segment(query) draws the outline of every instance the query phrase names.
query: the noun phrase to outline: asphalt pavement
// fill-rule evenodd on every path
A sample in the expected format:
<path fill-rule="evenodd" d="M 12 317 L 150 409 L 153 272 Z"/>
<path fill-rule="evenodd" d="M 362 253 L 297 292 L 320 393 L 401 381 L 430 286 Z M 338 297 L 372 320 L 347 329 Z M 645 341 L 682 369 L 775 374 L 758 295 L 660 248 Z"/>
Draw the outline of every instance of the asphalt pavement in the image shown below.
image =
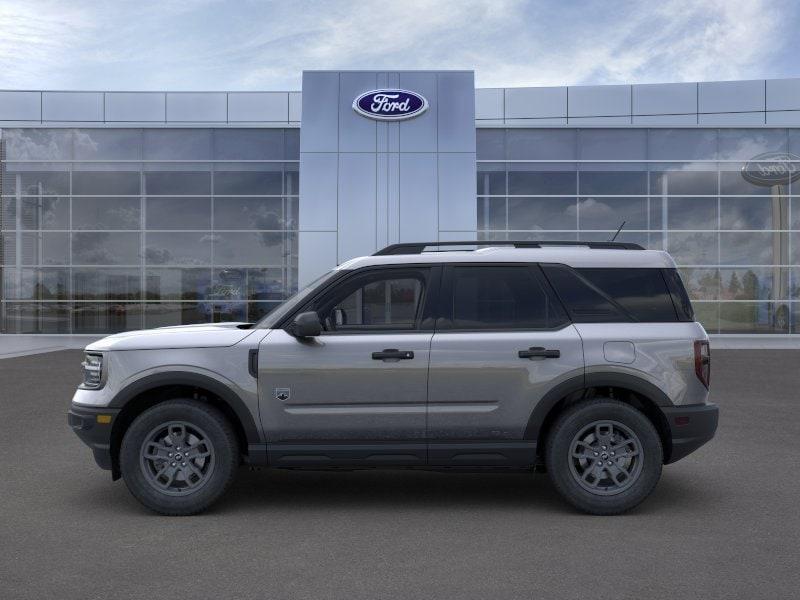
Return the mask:
<path fill-rule="evenodd" d="M 90 452 L 67 427 L 65 414 L 80 373 L 80 351 L 68 351 L 0 360 L 0 595 L 2 599 L 220 598 L 385 599 L 626 598 L 781 599 L 800 595 L 800 494 L 798 390 L 800 386 L 800 350 L 715 351 L 712 366 L 712 399 L 721 406 L 720 427 L 716 439 L 683 461 L 666 467 L 655 493 L 635 511 L 620 517 L 594 517 L 576 513 L 557 497 L 545 474 L 445 474 L 405 471 L 313 472 L 243 470 L 227 496 L 210 511 L 197 517 L 171 518 L 152 515 L 131 497 L 123 484 L 95 466 Z"/>

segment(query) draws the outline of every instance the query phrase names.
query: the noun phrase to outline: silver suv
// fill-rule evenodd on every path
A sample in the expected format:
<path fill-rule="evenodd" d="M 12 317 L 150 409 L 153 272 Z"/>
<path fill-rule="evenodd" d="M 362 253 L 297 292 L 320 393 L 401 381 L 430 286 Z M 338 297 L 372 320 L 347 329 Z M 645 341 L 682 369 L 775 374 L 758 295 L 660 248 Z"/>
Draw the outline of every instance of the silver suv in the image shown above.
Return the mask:
<path fill-rule="evenodd" d="M 240 464 L 296 469 L 396 467 L 454 471 L 546 469 L 558 492 L 575 507 L 593 514 L 616 514 L 636 506 L 654 490 L 663 465 L 677 461 L 714 437 L 719 409 L 708 401 L 710 361 L 708 337 L 694 315 L 672 258 L 665 252 L 645 250 L 634 244 L 603 242 L 469 242 L 391 245 L 372 256 L 352 259 L 307 286 L 257 323 L 224 323 L 170 327 L 111 335 L 85 348 L 84 379 L 74 396 L 67 420 L 78 436 L 92 448 L 97 464 L 125 482 L 132 494 L 151 510 L 170 515 L 196 514 L 215 502 L 232 482 Z"/>

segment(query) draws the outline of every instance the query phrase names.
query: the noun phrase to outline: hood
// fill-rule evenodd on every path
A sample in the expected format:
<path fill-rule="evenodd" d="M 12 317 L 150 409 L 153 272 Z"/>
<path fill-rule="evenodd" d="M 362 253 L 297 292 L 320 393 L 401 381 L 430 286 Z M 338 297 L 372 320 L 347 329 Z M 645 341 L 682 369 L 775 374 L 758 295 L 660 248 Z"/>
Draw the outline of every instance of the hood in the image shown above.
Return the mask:
<path fill-rule="evenodd" d="M 231 346 L 239 342 L 254 332 L 254 329 L 242 329 L 238 327 L 247 323 L 218 323 L 165 327 L 146 330 L 131 331 L 115 334 L 101 339 L 87 346 L 86 350 L 103 351 L 193 348 L 203 348 Z"/>

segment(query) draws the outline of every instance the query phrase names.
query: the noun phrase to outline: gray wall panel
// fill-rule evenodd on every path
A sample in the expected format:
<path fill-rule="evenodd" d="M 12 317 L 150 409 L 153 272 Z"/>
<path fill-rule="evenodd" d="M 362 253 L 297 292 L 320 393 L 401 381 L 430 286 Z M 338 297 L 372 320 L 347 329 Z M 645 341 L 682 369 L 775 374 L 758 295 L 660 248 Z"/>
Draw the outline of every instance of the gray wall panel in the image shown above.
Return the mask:
<path fill-rule="evenodd" d="M 766 80 L 766 110 L 771 111 L 800 110 L 800 79 L 788 79 Z"/>
<path fill-rule="evenodd" d="M 438 113 L 438 152 L 475 152 L 474 112 L 474 72 L 438 72 L 437 103 L 441 108 Z M 473 123 L 472 127 L 465 127 L 466 122 Z"/>
<path fill-rule="evenodd" d="M 105 96 L 105 117 L 107 122 L 164 122 L 166 118 L 166 94 L 159 92 L 107 92 Z"/>
<path fill-rule="evenodd" d="M 568 91 L 568 117 L 610 116 L 631 115 L 631 88 L 627 85 L 607 85 L 605 86 L 590 86 L 570 87 Z"/>
<path fill-rule="evenodd" d="M 767 112 L 766 117 L 767 125 L 794 127 L 800 127 L 800 111 L 774 111 L 772 112 Z"/>
<path fill-rule="evenodd" d="M 765 80 L 742 81 L 704 82 L 699 83 L 699 113 L 705 113 L 740 112 L 765 110 Z"/>
<path fill-rule="evenodd" d="M 699 124 L 709 126 L 751 126 L 764 125 L 765 121 L 765 112 L 751 112 L 749 113 L 743 112 L 740 113 L 699 114 Z"/>
<path fill-rule="evenodd" d="M 300 190 L 302 197 L 299 207 L 299 217 L 300 227 L 304 230 L 324 230 L 335 231 L 337 227 L 338 160 L 338 153 L 301 153 L 300 166 Z"/>
<path fill-rule="evenodd" d="M 299 92 L 289 92 L 289 122 L 300 122 L 302 114 L 302 94 Z"/>
<path fill-rule="evenodd" d="M 317 232 L 301 231 L 298 236 L 299 248 L 310 248 L 316 250 L 312 252 L 300 252 L 298 258 L 298 283 L 301 288 L 333 268 L 338 264 L 337 255 L 337 232 Z"/>
<path fill-rule="evenodd" d="M 606 126 L 607 125 L 626 125 L 631 123 L 631 116 L 623 116 L 573 117 L 572 116 L 568 119 L 568 123 L 575 126 L 598 125 Z"/>
<path fill-rule="evenodd" d="M 43 92 L 42 97 L 42 118 L 46 121 L 88 121 L 103 122 L 103 94 L 99 92 Z"/>
<path fill-rule="evenodd" d="M 41 118 L 41 92 L 13 91 L 0 91 L 0 121 L 39 121 Z"/>
<path fill-rule="evenodd" d="M 543 87 L 541 88 L 509 88 L 505 90 L 505 119 L 546 118 L 567 117 L 567 87 Z"/>
<path fill-rule="evenodd" d="M 400 158 L 400 215 L 399 238 L 401 242 L 410 241 L 423 241 L 437 239 L 437 164 L 436 153 L 401 153 Z"/>
<path fill-rule="evenodd" d="M 302 110 L 303 118 L 300 148 L 301 152 L 338 152 L 339 79 L 339 72 L 303 72 Z"/>
<path fill-rule="evenodd" d="M 428 100 L 429 104 L 428 110 L 420 116 L 399 123 L 399 139 L 401 152 L 437 152 L 437 132 L 436 127 L 438 106 L 437 97 L 437 77 L 435 73 L 427 72 L 404 72 L 399 74 L 399 88 L 411 90 L 421 94 Z"/>
<path fill-rule="evenodd" d="M 372 254 L 376 249 L 376 153 L 339 153 L 338 222 L 338 258 L 341 262 L 357 256 Z"/>
<path fill-rule="evenodd" d="M 492 119 L 498 119 L 502 120 L 504 117 L 504 96 L 505 90 L 502 88 L 487 88 L 475 90 L 475 116 L 477 120 Z"/>
<path fill-rule="evenodd" d="M 697 113 L 697 85 L 693 83 L 671 83 L 669 84 L 648 84 L 632 86 L 633 115 L 663 115 Z"/>
<path fill-rule="evenodd" d="M 438 158 L 439 190 L 439 231 L 452 230 L 475 231 L 477 227 L 477 215 L 475 173 L 475 154 L 440 154 Z"/>
<path fill-rule="evenodd" d="M 227 122 L 227 99 L 225 93 L 207 92 L 176 92 L 167 94 L 167 121 L 182 122 Z"/>
<path fill-rule="evenodd" d="M 354 111 L 352 107 L 352 101 L 361 94 L 376 88 L 377 81 L 375 73 L 367 72 L 342 72 L 339 78 L 339 130 L 338 134 L 339 144 L 338 148 L 339 152 L 376 152 L 376 121 L 365 118 Z M 346 102 L 349 97 L 350 103 Z"/>
<path fill-rule="evenodd" d="M 633 116 L 633 125 L 662 126 L 684 126 L 697 124 L 697 117 L 696 113 L 681 115 L 655 115 Z"/>
<path fill-rule="evenodd" d="M 228 121 L 233 122 L 287 122 L 289 118 L 289 105 L 288 92 L 241 92 L 228 94 Z"/>

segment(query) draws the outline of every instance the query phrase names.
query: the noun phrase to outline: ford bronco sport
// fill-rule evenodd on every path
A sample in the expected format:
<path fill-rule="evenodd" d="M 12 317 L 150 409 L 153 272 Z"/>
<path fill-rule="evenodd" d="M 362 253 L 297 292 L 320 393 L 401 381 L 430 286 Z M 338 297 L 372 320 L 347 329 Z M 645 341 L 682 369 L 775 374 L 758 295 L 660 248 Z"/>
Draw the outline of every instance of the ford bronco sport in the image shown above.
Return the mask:
<path fill-rule="evenodd" d="M 295 294 L 257 323 L 222 323 L 169 327 L 111 335 L 86 347 L 83 382 L 74 395 L 67 419 L 73 430 L 92 448 L 97 464 L 123 480 L 140 503 L 161 514 L 180 515 L 200 512 L 219 499 L 242 464 L 294 469 L 398 467 L 458 471 L 545 469 L 560 495 L 577 508 L 593 514 L 616 514 L 638 505 L 654 490 L 663 465 L 679 460 L 714 437 L 719 409 L 708 401 L 710 361 L 708 337 L 698 322 L 670 255 L 633 244 L 604 242 L 472 242 L 398 244 L 343 264 Z"/>

